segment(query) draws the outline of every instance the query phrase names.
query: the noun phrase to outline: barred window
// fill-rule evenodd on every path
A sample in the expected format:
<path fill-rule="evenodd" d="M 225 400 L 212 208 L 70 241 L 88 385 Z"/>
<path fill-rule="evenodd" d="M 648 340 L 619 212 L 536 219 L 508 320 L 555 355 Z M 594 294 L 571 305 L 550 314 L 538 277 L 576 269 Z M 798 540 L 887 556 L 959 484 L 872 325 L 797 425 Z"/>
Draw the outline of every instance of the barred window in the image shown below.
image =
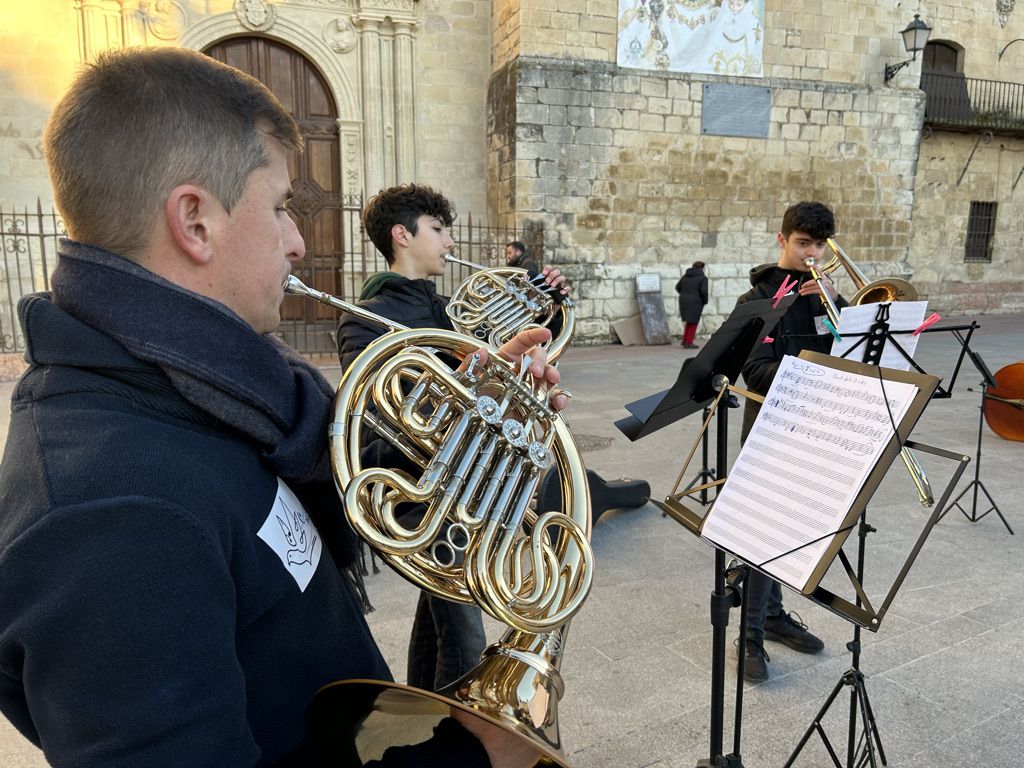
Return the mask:
<path fill-rule="evenodd" d="M 991 262 L 993 241 L 995 226 L 997 206 L 997 202 L 982 202 L 972 201 L 969 215 L 964 260 L 966 262 Z"/>

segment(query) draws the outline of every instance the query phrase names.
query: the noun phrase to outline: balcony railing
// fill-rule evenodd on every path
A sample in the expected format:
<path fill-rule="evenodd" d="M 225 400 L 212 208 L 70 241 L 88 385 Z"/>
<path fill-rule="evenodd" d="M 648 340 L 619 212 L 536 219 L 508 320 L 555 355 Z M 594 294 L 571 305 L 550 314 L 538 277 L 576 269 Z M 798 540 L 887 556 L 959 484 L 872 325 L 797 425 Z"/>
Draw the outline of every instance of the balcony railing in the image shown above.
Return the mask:
<path fill-rule="evenodd" d="M 959 130 L 982 129 L 1010 133 L 1024 133 L 1024 84 L 963 77 L 961 73 L 922 72 L 921 87 L 926 95 L 925 124 L 933 127 Z"/>

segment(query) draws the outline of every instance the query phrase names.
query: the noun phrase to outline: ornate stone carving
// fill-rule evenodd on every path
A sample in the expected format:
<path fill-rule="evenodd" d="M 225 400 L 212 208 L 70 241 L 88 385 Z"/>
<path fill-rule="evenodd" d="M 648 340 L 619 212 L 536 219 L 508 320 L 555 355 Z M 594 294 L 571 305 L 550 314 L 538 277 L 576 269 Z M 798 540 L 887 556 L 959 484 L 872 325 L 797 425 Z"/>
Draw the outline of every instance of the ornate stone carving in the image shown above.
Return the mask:
<path fill-rule="evenodd" d="M 996 0 L 996 7 L 998 19 L 1001 28 L 1005 28 L 1014 9 L 1015 4 L 1015 0 Z"/>
<path fill-rule="evenodd" d="M 252 31 L 265 31 L 271 28 L 276 21 L 276 7 L 265 0 L 236 0 L 234 7 L 235 14 L 241 24 Z"/>
<path fill-rule="evenodd" d="M 416 0 L 364 0 L 360 6 L 361 11 L 366 12 L 376 9 L 389 11 L 394 10 L 405 11 L 412 15 L 415 12 Z"/>
<path fill-rule="evenodd" d="M 174 40 L 178 38 L 187 25 L 187 13 L 180 3 L 173 0 L 139 0 L 139 14 L 144 22 L 147 33 L 161 40 Z"/>
<path fill-rule="evenodd" d="M 329 22 L 326 26 L 323 34 L 325 41 L 332 50 L 339 54 L 347 53 L 355 48 L 358 38 L 356 31 L 349 19 L 344 17 L 338 17 Z"/>
<path fill-rule="evenodd" d="M 346 132 L 343 136 L 343 166 L 346 178 L 345 190 L 349 192 L 361 190 L 360 157 L 360 144 L 358 135 L 353 132 Z"/>

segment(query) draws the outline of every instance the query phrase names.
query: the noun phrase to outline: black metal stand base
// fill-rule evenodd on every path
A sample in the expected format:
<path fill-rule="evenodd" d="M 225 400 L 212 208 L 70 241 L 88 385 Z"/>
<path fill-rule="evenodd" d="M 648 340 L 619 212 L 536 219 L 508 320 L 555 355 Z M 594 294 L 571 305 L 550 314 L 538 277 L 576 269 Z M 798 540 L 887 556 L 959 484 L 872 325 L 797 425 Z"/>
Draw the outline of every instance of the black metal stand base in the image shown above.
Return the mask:
<path fill-rule="evenodd" d="M 702 760 L 697 763 L 697 768 L 743 768 L 742 762 L 739 756 L 731 755 L 720 756 L 712 760 Z"/>
<path fill-rule="evenodd" d="M 1012 536 L 1014 532 L 1001 512 L 990 494 L 980 480 L 980 476 L 982 453 L 982 442 L 984 418 L 984 402 L 987 396 L 988 386 L 982 381 L 982 400 L 979 406 L 979 420 L 977 438 L 974 478 L 947 508 L 939 519 L 941 520 L 952 509 L 957 509 L 971 522 L 977 522 L 990 513 L 994 511 Z M 978 515 L 978 492 L 979 488 L 989 502 L 990 508 Z M 959 502 L 968 492 L 973 490 L 973 495 L 970 513 Z"/>
<path fill-rule="evenodd" d="M 845 645 L 852 655 L 851 668 L 844 673 L 819 711 L 784 766 L 790 768 L 813 733 L 818 733 L 836 768 L 843 767 L 822 725 L 824 716 L 843 688 L 850 685 L 851 689 L 846 768 L 862 768 L 867 765 L 877 768 L 876 753 L 883 767 L 887 764 L 873 713 L 867 694 L 864 675 L 860 670 L 861 638 L 861 627 L 855 624 L 853 639 Z M 858 583 L 863 584 L 866 536 L 877 530 L 866 522 L 866 509 L 862 514 L 858 530 L 858 548 L 856 574 Z M 858 711 L 862 727 L 861 733 L 858 738 Z M 862 603 L 858 595 L 857 606 Z"/>
<path fill-rule="evenodd" d="M 812 735 L 816 732 L 820 737 L 836 768 L 842 768 L 842 764 L 821 723 L 825 714 L 844 687 L 851 686 L 851 737 L 848 747 L 848 757 L 847 768 L 861 768 L 866 765 L 877 766 L 879 760 L 882 766 L 887 765 L 872 709 L 869 701 L 863 673 L 859 669 L 851 668 L 838 681 L 825 703 L 818 713 L 783 768 L 790 768 Z M 856 730 L 856 715 L 859 710 L 862 728 L 861 737 L 855 743 L 852 737 Z"/>
<path fill-rule="evenodd" d="M 950 505 L 949 509 L 957 509 L 971 522 L 977 522 L 990 513 L 994 511 L 1012 536 L 1014 532 L 1001 512 L 990 494 L 980 480 L 974 478 Z M 960 499 L 973 489 L 973 501 L 970 513 L 959 503 Z M 989 508 L 978 515 L 978 492 L 979 488 L 989 503 Z"/>

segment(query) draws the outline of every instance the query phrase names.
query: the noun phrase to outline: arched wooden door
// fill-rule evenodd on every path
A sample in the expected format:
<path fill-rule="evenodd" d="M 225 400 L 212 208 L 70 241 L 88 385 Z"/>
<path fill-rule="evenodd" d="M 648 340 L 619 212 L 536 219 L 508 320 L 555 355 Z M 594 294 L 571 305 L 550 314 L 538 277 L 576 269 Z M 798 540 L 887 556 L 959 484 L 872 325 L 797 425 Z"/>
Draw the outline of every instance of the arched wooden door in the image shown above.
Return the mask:
<path fill-rule="evenodd" d="M 351 229 L 350 239 L 359 242 L 359 202 L 344 200 L 341 187 L 341 170 L 336 105 L 324 78 L 300 52 L 276 41 L 258 37 L 241 37 L 219 42 L 205 51 L 212 58 L 235 67 L 255 77 L 268 86 L 297 121 L 305 143 L 305 151 L 288 159 L 294 195 L 290 208 L 306 245 L 306 258 L 294 268 L 295 274 L 306 284 L 336 295 L 341 295 L 346 229 Z M 337 312 L 300 297 L 286 297 L 282 313 L 282 332 L 287 341 L 303 352 L 330 351 L 335 349 L 330 333 L 337 324 Z"/>

